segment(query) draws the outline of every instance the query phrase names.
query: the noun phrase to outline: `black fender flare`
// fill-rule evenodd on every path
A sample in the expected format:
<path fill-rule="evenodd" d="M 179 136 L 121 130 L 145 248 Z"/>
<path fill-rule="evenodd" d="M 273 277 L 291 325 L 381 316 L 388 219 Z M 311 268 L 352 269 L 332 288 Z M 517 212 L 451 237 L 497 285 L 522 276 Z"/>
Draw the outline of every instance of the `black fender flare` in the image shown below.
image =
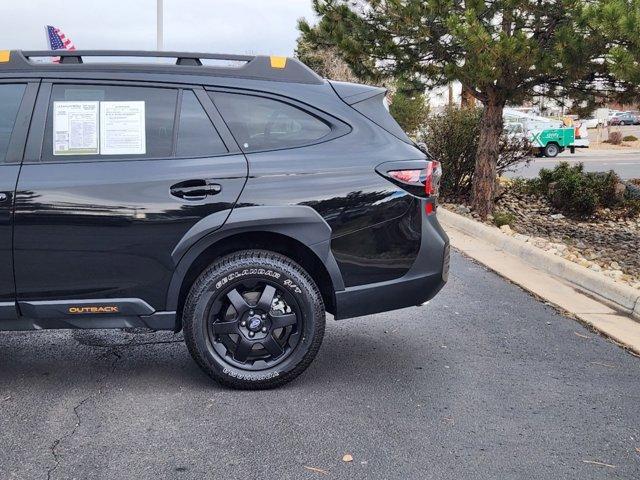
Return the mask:
<path fill-rule="evenodd" d="M 344 282 L 340 270 L 331 250 L 331 228 L 323 218 L 310 206 L 296 206 L 258 206 L 238 207 L 230 211 L 218 212 L 202 219 L 188 231 L 174 249 L 171 255 L 175 266 L 167 294 L 166 311 L 176 311 L 183 282 L 193 262 L 206 250 L 225 238 L 244 232 L 268 232 L 277 233 L 291 238 L 308 247 L 324 265 L 331 279 L 334 292 L 345 290 Z"/>

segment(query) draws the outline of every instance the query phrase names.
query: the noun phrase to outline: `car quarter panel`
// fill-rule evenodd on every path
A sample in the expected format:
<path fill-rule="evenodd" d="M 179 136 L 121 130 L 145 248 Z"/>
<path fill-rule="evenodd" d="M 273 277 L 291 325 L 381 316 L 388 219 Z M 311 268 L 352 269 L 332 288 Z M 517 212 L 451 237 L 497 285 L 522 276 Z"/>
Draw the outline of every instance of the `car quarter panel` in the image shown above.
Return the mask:
<path fill-rule="evenodd" d="M 411 266 L 420 246 L 420 209 L 414 197 L 382 177 L 374 169 L 382 162 L 424 159 L 424 155 L 414 147 L 399 140 L 344 103 L 331 91 L 327 96 L 316 95 L 314 107 L 332 117 L 337 125 L 343 122 L 351 128 L 346 134 L 307 146 L 246 153 L 249 163 L 249 179 L 237 207 L 302 205 L 311 207 L 321 215 L 331 228 L 332 249 L 343 275 L 346 286 L 386 280 L 402 276 Z M 281 99 L 313 112 L 311 108 L 292 99 L 297 96 L 295 89 Z"/>
<path fill-rule="evenodd" d="M 331 229 L 323 218 L 310 207 L 297 205 L 273 207 L 265 206 L 243 206 L 237 205 L 221 228 L 215 228 L 211 221 L 214 216 L 203 219 L 190 230 L 173 252 L 174 261 L 177 265 L 168 292 L 167 310 L 174 310 L 178 308 L 183 281 L 197 258 L 213 245 L 227 238 L 244 233 L 275 233 L 289 237 L 309 247 L 311 253 L 325 266 L 335 292 L 345 288 L 342 276 L 331 249 Z"/>

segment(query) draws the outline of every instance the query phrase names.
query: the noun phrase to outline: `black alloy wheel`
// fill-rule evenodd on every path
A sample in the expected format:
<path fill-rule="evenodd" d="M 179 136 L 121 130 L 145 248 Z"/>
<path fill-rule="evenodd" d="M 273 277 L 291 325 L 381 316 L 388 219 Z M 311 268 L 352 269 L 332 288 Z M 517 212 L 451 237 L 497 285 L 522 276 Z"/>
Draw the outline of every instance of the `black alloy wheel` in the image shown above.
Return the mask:
<path fill-rule="evenodd" d="M 212 353 L 231 365 L 252 370 L 258 370 L 274 366 L 283 361 L 299 343 L 303 319 L 296 300 L 292 295 L 270 282 L 250 279 L 240 281 L 223 291 L 215 300 L 209 315 L 208 332 Z"/>
<path fill-rule="evenodd" d="M 186 343 L 194 360 L 207 374 L 220 383 L 234 388 L 247 389 L 271 388 L 287 383 L 304 371 L 315 357 L 323 338 L 325 325 L 325 312 L 321 293 L 311 277 L 300 265 L 280 254 L 263 250 L 248 250 L 231 254 L 218 260 L 205 270 L 194 283 L 185 302 L 182 319 Z"/>

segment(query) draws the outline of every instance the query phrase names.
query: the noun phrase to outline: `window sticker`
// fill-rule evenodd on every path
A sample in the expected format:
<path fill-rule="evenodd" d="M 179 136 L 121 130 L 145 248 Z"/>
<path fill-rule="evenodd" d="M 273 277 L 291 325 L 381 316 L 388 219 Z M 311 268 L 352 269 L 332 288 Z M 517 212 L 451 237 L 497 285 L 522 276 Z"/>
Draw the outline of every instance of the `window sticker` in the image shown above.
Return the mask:
<path fill-rule="evenodd" d="M 99 150 L 98 143 L 98 120 L 99 101 L 55 101 L 53 116 L 53 155 L 97 155 Z"/>
<path fill-rule="evenodd" d="M 100 154 L 105 155 L 123 155 L 146 154 L 145 117 L 145 101 L 101 101 L 100 106 Z"/>

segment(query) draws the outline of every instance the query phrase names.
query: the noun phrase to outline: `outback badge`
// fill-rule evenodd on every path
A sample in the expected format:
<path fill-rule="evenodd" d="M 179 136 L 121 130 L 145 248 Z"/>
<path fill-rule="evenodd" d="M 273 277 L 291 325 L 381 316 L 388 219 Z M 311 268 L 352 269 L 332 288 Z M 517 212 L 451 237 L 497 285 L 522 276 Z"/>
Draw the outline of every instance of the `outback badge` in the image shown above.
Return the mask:
<path fill-rule="evenodd" d="M 104 314 L 119 313 L 119 309 L 118 306 L 111 305 L 113 306 L 73 306 L 68 308 L 68 313 L 77 315 L 78 314 Z"/>

